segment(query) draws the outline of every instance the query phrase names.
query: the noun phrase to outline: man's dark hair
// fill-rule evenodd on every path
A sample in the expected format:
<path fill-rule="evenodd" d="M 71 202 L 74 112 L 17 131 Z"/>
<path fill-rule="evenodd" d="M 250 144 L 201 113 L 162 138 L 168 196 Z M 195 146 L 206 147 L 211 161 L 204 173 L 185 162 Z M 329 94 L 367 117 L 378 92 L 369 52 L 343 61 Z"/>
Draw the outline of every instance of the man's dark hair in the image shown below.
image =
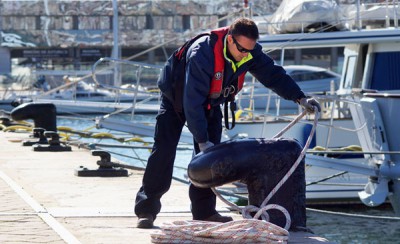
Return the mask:
<path fill-rule="evenodd" d="M 236 37 L 240 35 L 245 36 L 250 39 L 257 40 L 259 39 L 259 33 L 258 28 L 254 21 L 248 18 L 238 18 L 230 25 L 229 32 L 232 36 Z"/>

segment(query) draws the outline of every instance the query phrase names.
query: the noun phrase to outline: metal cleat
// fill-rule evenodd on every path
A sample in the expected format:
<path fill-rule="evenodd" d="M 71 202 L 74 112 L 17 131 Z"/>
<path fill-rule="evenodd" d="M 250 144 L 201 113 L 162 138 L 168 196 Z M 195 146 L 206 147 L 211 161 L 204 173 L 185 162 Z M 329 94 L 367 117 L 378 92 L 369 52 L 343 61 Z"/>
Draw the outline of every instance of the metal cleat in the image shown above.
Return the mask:
<path fill-rule="evenodd" d="M 100 156 L 100 160 L 97 161 L 98 166 L 99 165 L 98 169 L 91 170 L 83 166 L 81 166 L 77 169 L 75 170 L 75 174 L 76 176 L 87 177 L 115 177 L 128 176 L 128 171 L 125 169 L 118 167 L 114 167 L 115 163 L 111 162 L 111 156 L 108 152 L 100 150 L 93 150 L 92 153 L 93 156 Z"/>
<path fill-rule="evenodd" d="M 66 145 L 62 145 L 59 139 L 60 139 L 59 134 L 53 131 L 45 131 L 44 134 L 46 138 L 50 138 L 48 141 L 49 146 L 45 146 L 38 144 L 33 145 L 33 147 L 32 147 L 34 151 L 50 151 L 54 152 L 67 151 L 72 151 L 71 147 Z"/>
<path fill-rule="evenodd" d="M 33 128 L 33 133 L 32 137 L 35 138 L 42 138 L 42 137 L 46 139 L 47 142 L 46 136 L 45 138 L 44 134 L 45 130 L 44 128 Z"/>
<path fill-rule="evenodd" d="M 1 116 L 0 119 L 0 124 L 2 124 L 6 126 L 8 126 L 12 125 L 10 118 L 5 116 Z"/>
<path fill-rule="evenodd" d="M 43 145 L 48 144 L 48 141 L 44 134 L 45 133 L 45 129 L 41 128 L 33 128 L 33 135 L 32 135 L 29 137 L 35 138 L 39 138 L 39 140 L 34 140 L 36 141 L 30 140 L 23 141 L 22 145 L 25 146 L 31 146 L 37 144 L 41 144 Z"/>

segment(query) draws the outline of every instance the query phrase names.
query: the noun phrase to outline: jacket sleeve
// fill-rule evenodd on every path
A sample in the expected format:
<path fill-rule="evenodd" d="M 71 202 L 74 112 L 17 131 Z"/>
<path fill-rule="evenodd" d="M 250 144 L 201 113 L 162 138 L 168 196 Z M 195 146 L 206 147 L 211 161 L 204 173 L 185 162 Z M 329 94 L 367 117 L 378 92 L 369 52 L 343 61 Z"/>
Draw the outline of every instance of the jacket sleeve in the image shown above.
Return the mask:
<path fill-rule="evenodd" d="M 186 82 L 184 92 L 184 99 L 183 97 L 185 115 L 188 127 L 197 143 L 202 143 L 208 141 L 207 124 L 207 119 L 205 110 L 208 99 L 208 96 L 210 88 L 210 83 L 214 68 L 213 52 L 207 42 L 202 42 L 199 44 L 195 44 L 188 50 L 186 70 Z"/>
<path fill-rule="evenodd" d="M 297 84 L 286 72 L 282 66 L 276 65 L 272 59 L 266 54 L 261 51 L 261 46 L 257 44 L 256 49 L 252 53 L 254 59 L 249 68 L 249 72 L 266 87 L 272 90 L 280 96 L 287 100 L 291 100 L 295 101 L 300 98 L 305 97 L 304 93 Z"/>

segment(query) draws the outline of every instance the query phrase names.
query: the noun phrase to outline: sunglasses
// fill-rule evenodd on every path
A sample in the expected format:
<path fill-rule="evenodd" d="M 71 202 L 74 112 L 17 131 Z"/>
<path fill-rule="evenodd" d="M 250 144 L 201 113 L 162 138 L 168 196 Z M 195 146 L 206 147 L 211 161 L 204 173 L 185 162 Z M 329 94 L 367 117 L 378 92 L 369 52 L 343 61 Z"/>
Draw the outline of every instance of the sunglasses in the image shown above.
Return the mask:
<path fill-rule="evenodd" d="M 234 42 L 238 51 L 242 53 L 248 53 L 252 51 L 252 50 L 247 49 L 241 46 L 234 37 L 232 34 L 233 43 Z"/>

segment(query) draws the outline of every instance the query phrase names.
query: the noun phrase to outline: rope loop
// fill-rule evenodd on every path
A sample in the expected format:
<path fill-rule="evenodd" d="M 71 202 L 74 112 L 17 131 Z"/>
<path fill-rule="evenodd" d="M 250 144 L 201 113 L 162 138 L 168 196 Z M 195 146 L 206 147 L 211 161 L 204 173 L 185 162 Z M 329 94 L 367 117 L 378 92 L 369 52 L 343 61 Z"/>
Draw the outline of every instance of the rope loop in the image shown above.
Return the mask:
<path fill-rule="evenodd" d="M 279 205 L 275 204 L 270 204 L 259 208 L 253 205 L 249 205 L 243 208 L 242 213 L 243 218 L 248 219 L 252 219 L 250 218 L 257 219 L 261 219 L 268 222 L 270 218 L 268 213 L 266 212 L 271 209 L 275 209 L 281 211 L 284 215 L 286 219 L 286 223 L 284 227 L 285 231 L 289 229 L 291 224 L 291 218 L 289 212 L 283 207 Z M 255 213 L 253 218 L 251 214 L 251 213 Z"/>

